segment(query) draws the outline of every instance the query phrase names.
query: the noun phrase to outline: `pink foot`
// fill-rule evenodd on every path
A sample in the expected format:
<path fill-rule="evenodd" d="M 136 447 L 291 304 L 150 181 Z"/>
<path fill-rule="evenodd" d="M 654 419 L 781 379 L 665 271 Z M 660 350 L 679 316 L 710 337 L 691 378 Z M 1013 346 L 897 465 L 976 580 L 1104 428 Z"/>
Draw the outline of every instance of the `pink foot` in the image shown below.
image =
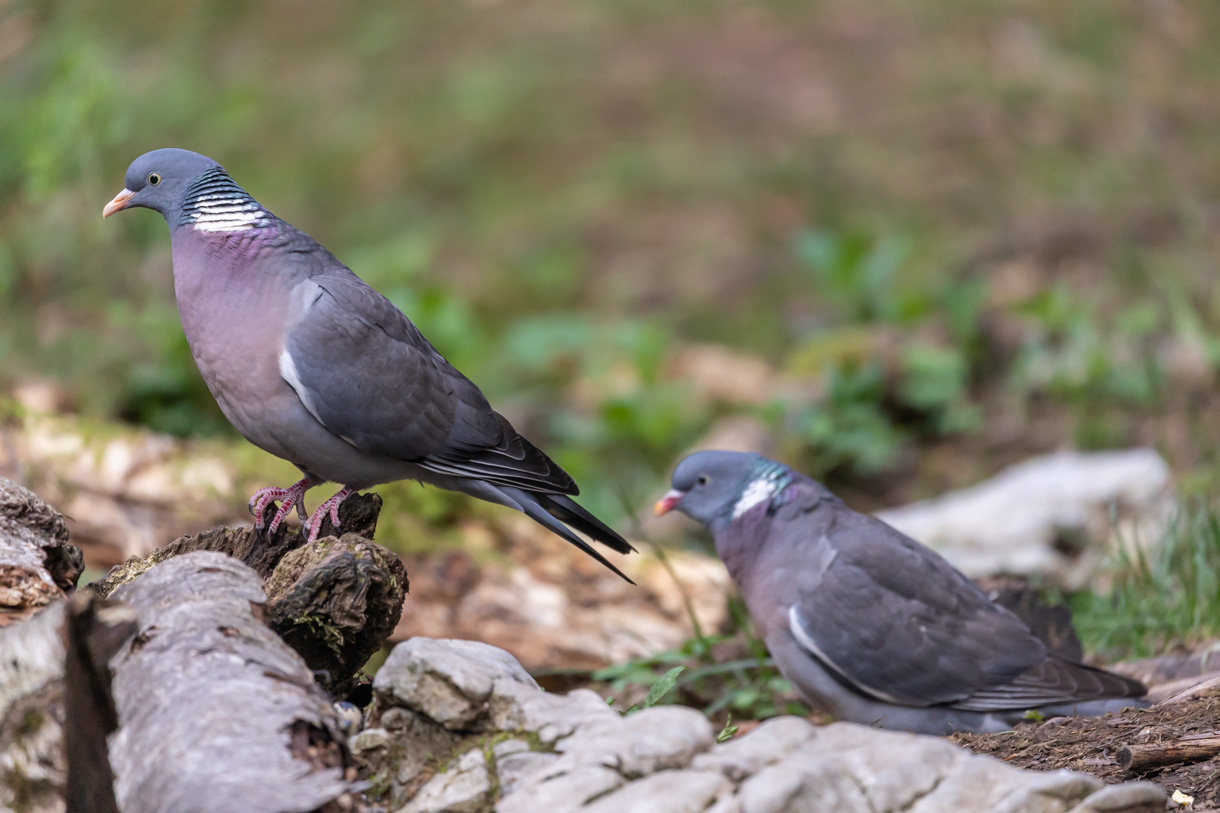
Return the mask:
<path fill-rule="evenodd" d="M 271 521 L 269 531 L 274 532 L 295 506 L 299 517 L 304 521 L 306 517 L 303 502 L 304 493 L 314 484 L 309 478 L 305 478 L 286 489 L 272 487 L 260 489 L 249 500 L 248 507 L 254 515 L 256 528 L 261 530 L 264 526 L 265 513 L 269 505 L 276 501 L 282 501 Z"/>
<path fill-rule="evenodd" d="M 306 522 L 304 526 L 308 534 L 308 542 L 315 542 L 322 523 L 328 514 L 335 529 L 339 528 L 338 510 L 343 501 L 354 493 L 354 489 L 345 487 L 319 506 Z"/>

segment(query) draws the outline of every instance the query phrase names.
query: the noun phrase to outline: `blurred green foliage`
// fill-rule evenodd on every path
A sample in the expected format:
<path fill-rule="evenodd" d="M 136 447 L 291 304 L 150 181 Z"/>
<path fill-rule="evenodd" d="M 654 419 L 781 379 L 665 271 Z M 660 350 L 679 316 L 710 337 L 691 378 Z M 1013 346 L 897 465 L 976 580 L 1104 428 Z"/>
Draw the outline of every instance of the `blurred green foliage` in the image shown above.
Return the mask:
<path fill-rule="evenodd" d="M 1220 360 L 1216 206 L 1220 194 L 1219 7 L 1202 3 L 1163 14 L 1142 3 L 1021 1 L 1000 7 L 955 0 L 930 5 L 760 2 L 512 4 L 278 4 L 107 2 L 80 4 L 12 0 L 0 7 L 0 388 L 34 375 L 56 379 L 78 410 L 188 436 L 230 431 L 199 380 L 176 321 L 164 224 L 145 211 L 100 222 L 100 207 L 121 186 L 124 167 L 146 149 L 175 144 L 215 156 L 263 203 L 319 239 L 409 314 L 444 353 L 581 482 L 590 508 L 611 518 L 653 497 L 676 457 L 729 414 L 752 412 L 788 462 L 883 501 L 960 481 L 1047 446 L 1158 443 L 1200 488 L 1216 483 L 1218 437 L 1201 406 Z M 801 386 L 749 406 L 708 397 L 669 366 L 674 349 L 685 342 L 713 342 L 755 355 Z M 959 440 L 972 461 L 948 474 L 927 470 L 922 448 Z M 453 505 L 404 488 L 400 498 L 443 522 Z M 1046 426 L 1014 445 L 1008 425 Z"/>

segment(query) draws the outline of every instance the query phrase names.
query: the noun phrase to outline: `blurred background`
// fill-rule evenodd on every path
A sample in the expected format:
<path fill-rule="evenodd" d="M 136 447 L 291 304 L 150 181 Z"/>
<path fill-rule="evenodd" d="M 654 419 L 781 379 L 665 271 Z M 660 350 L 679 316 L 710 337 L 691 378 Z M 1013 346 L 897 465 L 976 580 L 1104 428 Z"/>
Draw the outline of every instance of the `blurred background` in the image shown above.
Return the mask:
<path fill-rule="evenodd" d="M 212 489 L 216 515 L 241 516 L 248 488 L 291 476 L 291 469 L 244 445 L 223 419 L 194 368 L 175 312 L 166 226 L 143 210 L 102 222 L 100 209 L 121 187 L 128 162 L 153 147 L 182 146 L 214 157 L 267 208 L 309 233 L 404 310 L 498 408 L 578 479 L 586 506 L 635 535 L 698 545 L 693 525 L 642 523 L 677 457 L 700 442 L 762 450 L 826 481 L 859 510 L 877 510 L 973 483 L 1040 452 L 1152 446 L 1166 458 L 1182 497 L 1215 495 L 1220 484 L 1220 287 L 1220 4 L 1164 0 L 1017 0 L 1007 3 L 889 1 L 495 2 L 0 2 L 0 409 L 13 437 L 50 437 L 8 464 L 36 484 L 72 432 L 77 448 L 130 431 L 176 458 L 204 454 L 233 476 L 183 475 L 195 494 Z M 471 543 L 471 521 L 503 512 L 400 483 L 386 488 L 388 543 L 408 553 Z M 147 509 L 148 485 L 120 506 L 128 519 Z M 54 432 L 27 422 L 36 413 L 61 417 Z M 90 490 L 71 480 L 63 494 Z"/>

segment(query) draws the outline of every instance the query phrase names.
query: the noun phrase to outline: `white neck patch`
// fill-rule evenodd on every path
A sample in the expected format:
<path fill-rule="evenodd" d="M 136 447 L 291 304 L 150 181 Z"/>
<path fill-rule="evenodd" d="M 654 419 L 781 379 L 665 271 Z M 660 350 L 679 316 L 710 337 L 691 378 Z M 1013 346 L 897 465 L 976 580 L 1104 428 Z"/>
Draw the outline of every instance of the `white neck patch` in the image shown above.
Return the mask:
<path fill-rule="evenodd" d="M 252 202 L 246 203 L 229 201 L 201 202 L 197 205 L 193 214 L 192 226 L 196 231 L 209 232 L 238 232 L 248 230 L 266 222 L 266 213 L 256 204 Z"/>
<path fill-rule="evenodd" d="M 750 482 L 734 507 L 732 514 L 732 519 L 736 519 L 757 505 L 771 498 L 775 491 L 776 482 L 772 477 L 763 476 Z"/>
<path fill-rule="evenodd" d="M 218 165 L 202 174 L 187 191 L 183 208 L 183 219 L 199 232 L 227 233 L 241 232 L 272 222 L 272 216 L 222 170 Z"/>

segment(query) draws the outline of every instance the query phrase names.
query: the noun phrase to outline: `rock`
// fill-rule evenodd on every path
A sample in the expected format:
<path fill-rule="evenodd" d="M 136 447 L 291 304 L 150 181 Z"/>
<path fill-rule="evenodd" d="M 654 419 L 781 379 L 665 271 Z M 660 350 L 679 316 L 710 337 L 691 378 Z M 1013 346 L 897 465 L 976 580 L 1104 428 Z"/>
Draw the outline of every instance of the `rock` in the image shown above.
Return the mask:
<path fill-rule="evenodd" d="M 508 796 L 518 789 L 524 780 L 531 776 L 542 773 L 553 774 L 550 769 L 560 757 L 554 754 L 525 750 L 504 755 L 496 755 L 495 770 L 500 783 L 500 791 L 503 796 Z M 514 744 L 522 741 L 513 739 Z M 524 746 L 528 749 L 528 743 Z"/>
<path fill-rule="evenodd" d="M 512 666 L 512 659 L 490 647 L 461 642 L 415 640 L 399 646 L 378 673 L 377 705 L 412 702 L 411 708 L 388 706 L 380 713 L 390 743 L 377 734 L 371 753 L 380 753 L 377 776 L 397 775 L 389 799 L 399 805 L 398 794 L 410 799 L 402 810 L 487 810 L 493 804 L 498 813 L 650 811 L 713 811 L 717 813 L 772 813 L 833 810 L 848 813 L 930 813 L 947 810 L 979 810 L 1030 813 L 1144 813 L 1150 804 L 1163 804 L 1164 792 L 1145 783 L 1119 792 L 1082 773 L 1028 773 L 990 757 L 972 754 L 943 739 L 840 723 L 818 728 L 798 718 L 779 718 L 762 723 L 750 733 L 717 746 L 710 723 L 696 710 L 666 705 L 622 716 L 587 689 L 561 695 L 544 693 Z M 387 755 L 412 752 L 412 743 L 401 736 L 407 729 L 388 726 L 404 714 L 423 718 L 429 708 L 449 722 L 426 720 L 458 737 L 464 752 L 456 758 L 449 751 L 426 767 L 435 774 L 395 770 Z M 430 777 L 415 791 L 414 775 Z M 436 693 L 419 689 L 425 683 L 441 686 Z"/>
<path fill-rule="evenodd" d="M 465 753 L 444 771 L 439 773 L 421 787 L 414 797 L 399 813 L 477 813 L 487 808 L 492 787 L 484 754 L 479 750 L 472 750 Z"/>
<path fill-rule="evenodd" d="M 710 722 L 695 709 L 677 706 L 656 707 L 627 715 L 604 716 L 577 726 L 571 735 L 557 742 L 554 748 L 565 757 L 557 763 L 556 769 L 595 764 L 610 767 L 628 778 L 643 776 L 663 770 L 682 768 L 689 765 L 694 756 L 711 748 L 715 738 Z"/>
<path fill-rule="evenodd" d="M 385 748 L 389 743 L 389 733 L 383 728 L 370 728 L 362 731 L 349 739 L 349 747 L 353 754 L 360 754 L 367 751 Z"/>
<path fill-rule="evenodd" d="M 584 809 L 586 803 L 622 786 L 626 781 L 620 774 L 608 768 L 589 766 L 572 772 L 555 774 L 547 768 L 541 776 L 531 777 L 534 781 L 527 785 L 519 784 L 517 790 L 511 794 L 502 796 L 495 806 L 496 813 L 559 813 Z"/>
<path fill-rule="evenodd" d="M 576 730 L 594 725 L 598 722 L 617 720 L 621 716 L 595 693 L 588 690 L 576 690 L 564 696 L 540 692 L 525 684 L 510 682 L 499 682 L 489 702 L 492 726 L 501 731 L 530 731 L 544 744 L 551 745 L 563 738 L 571 736 Z"/>
<path fill-rule="evenodd" d="M 451 729 L 468 729 L 486 715 L 493 685 L 502 680 L 522 684 L 537 690 L 537 684 L 512 656 L 500 649 L 477 642 L 414 638 L 395 647 L 374 680 L 374 690 L 381 696 L 391 695 L 395 701 Z"/>
<path fill-rule="evenodd" d="M 1149 781 L 1137 781 L 1116 785 L 1110 785 L 1092 794 L 1082 803 L 1071 808 L 1067 813 L 1159 813 L 1165 809 L 1165 791 L 1159 786 Z"/>
<path fill-rule="evenodd" d="M 1001 572 L 1024 574 L 1053 573 L 1069 588 L 1081 586 L 1110 549 L 1123 540 L 1156 541 L 1164 529 L 1173 509 L 1169 467 L 1152 448 L 1098 453 L 1059 452 L 1023 462 L 982 483 L 923 502 L 878 513 L 878 517 L 941 553 L 956 567 L 972 577 Z M 1110 519 L 1116 506 L 1119 523 L 1116 529 Z"/>
<path fill-rule="evenodd" d="M 765 720 L 747 736 L 738 737 L 730 740 L 711 751 L 700 754 L 693 759 L 692 766 L 698 769 L 719 771 L 735 782 L 739 782 L 757 773 L 763 768 L 778 761 L 787 754 L 814 737 L 817 729 L 807 721 L 798 717 L 785 716 Z"/>
<path fill-rule="evenodd" d="M 720 797 L 732 795 L 733 786 L 724 776 L 716 772 L 691 770 L 664 770 L 627 784 L 583 807 L 589 813 L 617 813 L 622 810 L 637 813 L 700 813 Z"/>

